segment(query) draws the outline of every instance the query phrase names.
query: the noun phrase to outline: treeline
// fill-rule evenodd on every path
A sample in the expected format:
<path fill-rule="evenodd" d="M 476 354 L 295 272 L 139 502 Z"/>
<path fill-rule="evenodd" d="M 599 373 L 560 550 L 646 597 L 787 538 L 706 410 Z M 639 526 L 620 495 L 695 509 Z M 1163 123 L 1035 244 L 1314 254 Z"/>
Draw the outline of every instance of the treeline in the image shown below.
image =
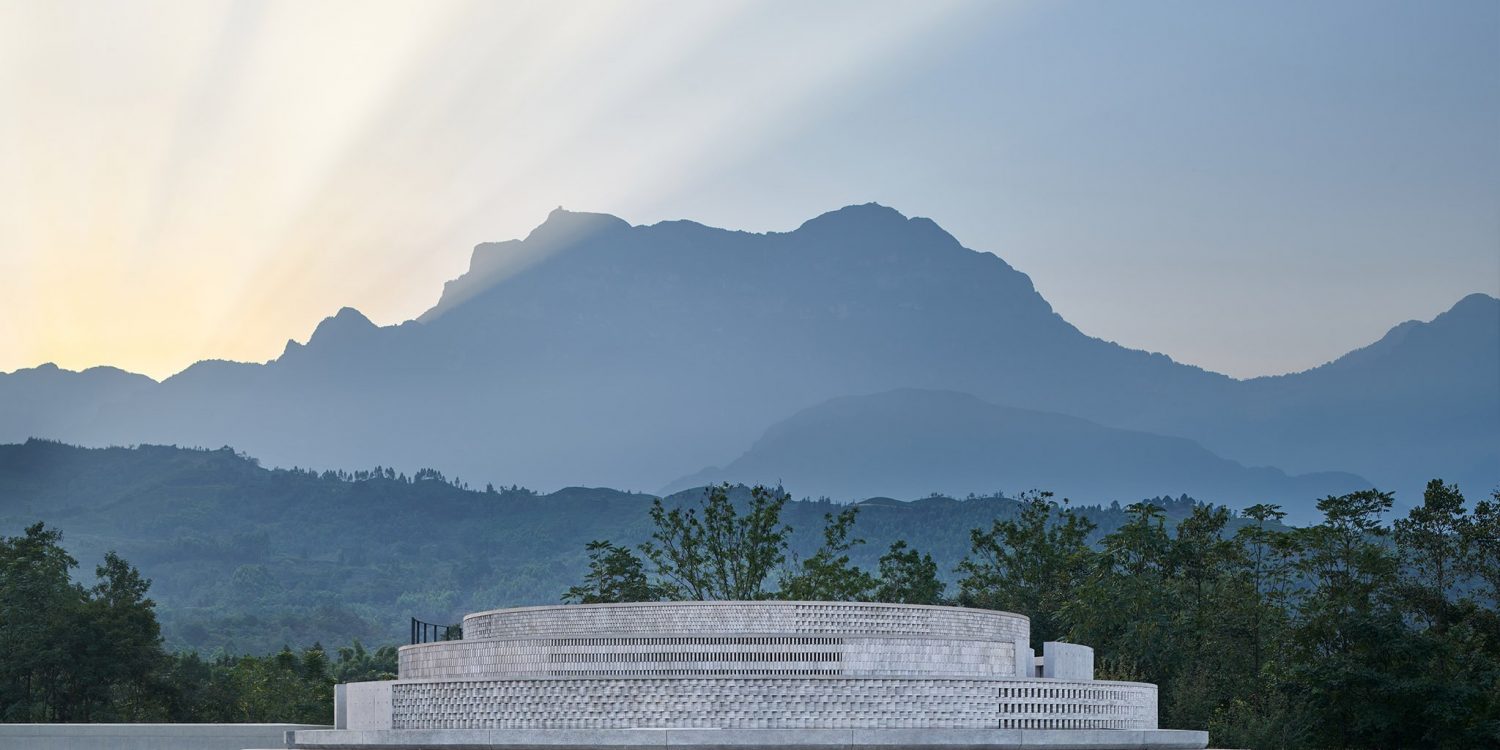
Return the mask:
<path fill-rule="evenodd" d="M 649 539 L 651 496 L 600 488 L 567 488 L 541 495 L 508 485 L 489 495 L 482 487 L 468 492 L 440 480 L 401 481 L 401 473 L 385 467 L 344 474 L 264 468 L 232 450 L 192 450 L 161 446 L 91 449 L 35 440 L 19 445 L 0 445 L 0 535 L 18 534 L 38 519 L 66 531 L 66 547 L 78 560 L 97 561 L 113 549 L 153 580 L 151 591 L 168 650 L 262 654 L 279 650 L 283 644 L 388 643 L 402 640 L 409 616 L 432 622 L 456 622 L 464 613 L 497 607 L 547 603 L 579 580 L 589 562 L 583 548 L 590 539 L 606 538 L 632 547 Z M 968 529 L 1015 515 L 1020 506 L 1010 497 L 993 494 L 966 498 L 879 499 L 860 503 L 859 535 L 870 542 L 850 550 L 854 562 L 873 572 L 882 553 L 898 538 L 932 556 L 944 581 L 955 583 L 953 569 L 968 551 Z M 796 529 L 790 540 L 789 554 L 809 556 L 821 545 L 822 516 L 843 506 L 795 499 L 787 503 L 781 517 Z M 1124 523 L 1123 505 L 1075 506 L 1073 510 L 1096 524 L 1095 540 Z M 1151 501 L 1167 509 L 1169 526 L 1191 513 L 1192 499 L 1160 497 Z M 698 503 L 700 489 L 662 498 L 667 508 Z"/>
<path fill-rule="evenodd" d="M 330 657 L 319 644 L 296 653 L 288 648 L 267 657 L 218 655 L 207 659 L 194 652 L 169 654 L 164 651 L 154 603 L 147 595 L 150 584 L 134 567 L 111 551 L 96 569 L 96 584 L 87 587 L 72 581 L 71 574 L 77 563 L 61 546 L 61 533 L 39 523 L 27 528 L 23 535 L 0 539 L 0 711 L 0 722 L 284 722 L 330 724 L 334 683 L 394 678 L 397 667 L 396 648 L 389 646 L 370 652 L 357 641 Z"/>
<path fill-rule="evenodd" d="M 437 469 L 431 468 L 420 468 L 409 477 L 403 472 L 398 472 L 395 468 L 378 465 L 371 469 L 350 471 L 340 470 L 324 470 L 320 472 L 295 466 L 285 470 L 290 474 L 331 481 L 351 483 L 381 480 L 396 482 L 409 485 L 421 482 L 435 482 L 457 489 L 467 491 L 472 490 L 468 483 L 457 477 L 450 479 Z M 513 484 L 506 492 L 534 496 L 536 492 Z M 491 482 L 485 486 L 485 492 L 492 495 L 500 493 Z M 239 458 L 259 464 L 258 460 L 240 453 L 235 453 Z M 231 450 L 226 447 L 219 450 Z"/>
<path fill-rule="evenodd" d="M 563 599 L 576 602 L 741 599 L 841 600 L 955 604 L 1029 614 L 1033 641 L 1062 640 L 1094 646 L 1097 677 L 1159 684 L 1162 726 L 1208 729 L 1214 745 L 1283 750 L 1306 748 L 1471 748 L 1500 747 L 1500 492 L 1468 509 L 1458 488 L 1434 479 L 1420 504 L 1391 525 L 1381 520 L 1394 504 L 1391 494 L 1369 490 L 1320 500 L 1321 524 L 1299 529 L 1283 528 L 1278 505 L 1257 505 L 1245 510 L 1241 524 L 1228 509 L 1199 504 L 1173 528 L 1159 505 L 1144 502 L 1127 506 L 1127 522 L 1093 542 L 1094 524 L 1045 492 L 1024 496 L 1019 514 L 970 531 L 970 553 L 957 565 L 957 591 L 948 592 L 931 557 L 898 540 L 888 548 L 873 573 L 851 563 L 857 507 L 826 515 L 821 548 L 799 560 L 787 553 L 791 529 L 780 519 L 787 493 L 759 486 L 737 505 L 728 485 L 710 488 L 698 507 L 651 506 L 652 538 L 634 548 L 598 539 L 588 545 L 589 572 Z"/>
<path fill-rule="evenodd" d="M 85 449 L 37 440 L 0 448 L 0 534 L 18 534 L 37 519 L 66 530 L 67 549 L 80 560 L 97 561 L 113 548 L 149 577 L 166 648 L 263 655 L 289 644 L 401 641 L 410 615 L 431 622 L 454 622 L 468 611 L 548 602 L 579 579 L 589 562 L 582 547 L 596 537 L 633 547 L 649 538 L 651 496 L 598 487 L 567 487 L 542 495 L 517 487 L 465 490 L 440 480 L 401 481 L 402 472 L 382 466 L 352 473 L 265 468 L 231 450 L 191 450 L 149 445 L 131 449 Z M 934 557 L 941 579 L 954 584 L 954 568 L 968 551 L 968 530 L 1017 513 L 1019 505 L 1012 497 L 992 493 L 965 498 L 875 499 L 859 503 L 859 535 L 869 541 L 849 551 L 856 564 L 875 571 L 883 551 L 898 538 Z M 822 516 L 842 505 L 792 498 L 780 515 L 794 527 L 789 552 L 807 557 L 822 544 Z M 1125 523 L 1124 504 L 1073 505 L 1073 511 L 1097 524 L 1092 541 Z M 1162 496 L 1151 500 L 1166 509 L 1169 526 L 1190 515 L 1194 499 Z M 700 501 L 702 488 L 660 498 L 669 508 Z"/>

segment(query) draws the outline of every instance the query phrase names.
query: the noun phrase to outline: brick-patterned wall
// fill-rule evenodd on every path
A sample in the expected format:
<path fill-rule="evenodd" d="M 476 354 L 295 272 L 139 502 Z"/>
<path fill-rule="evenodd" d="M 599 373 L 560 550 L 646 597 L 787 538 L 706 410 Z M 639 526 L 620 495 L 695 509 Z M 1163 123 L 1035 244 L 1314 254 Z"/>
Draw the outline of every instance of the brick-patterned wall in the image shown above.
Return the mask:
<path fill-rule="evenodd" d="M 662 635 L 769 634 L 798 635 L 920 635 L 1001 640 L 1029 637 L 1029 619 L 1021 615 L 986 610 L 866 603 L 808 602 L 676 602 L 596 605 L 566 605 L 518 608 L 470 614 L 464 618 L 465 639 L 536 637 L 585 637 L 638 634 Z"/>
<path fill-rule="evenodd" d="M 1134 683 L 1013 680 L 804 677 L 798 678 L 556 679 L 492 680 L 440 682 L 397 682 L 393 691 L 393 727 L 397 729 L 525 729 L 719 728 L 723 729 L 898 728 L 1156 729 L 1155 686 Z"/>
<path fill-rule="evenodd" d="M 1151 684 L 1107 681 L 1074 681 L 1050 679 L 1018 679 L 993 682 L 998 692 L 999 728 L 1122 729 L 1157 729 L 1157 687 Z"/>

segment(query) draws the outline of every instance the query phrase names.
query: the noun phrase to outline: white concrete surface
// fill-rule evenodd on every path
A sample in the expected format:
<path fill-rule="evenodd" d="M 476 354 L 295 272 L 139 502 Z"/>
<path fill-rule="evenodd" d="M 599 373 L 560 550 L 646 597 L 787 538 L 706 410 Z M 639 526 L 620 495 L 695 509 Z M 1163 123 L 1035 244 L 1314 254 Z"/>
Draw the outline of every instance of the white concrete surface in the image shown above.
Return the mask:
<path fill-rule="evenodd" d="M 1035 676 L 1033 667 L 1034 653 L 1030 647 L 1027 639 L 1015 638 L 1012 645 L 1014 663 L 1013 676 L 1021 678 L 1030 678 Z"/>
<path fill-rule="evenodd" d="M 0 724 L 0 748 L 20 750 L 243 750 L 247 748 L 284 748 L 287 731 L 329 729 L 325 726 L 294 724 Z"/>
<path fill-rule="evenodd" d="M 394 682 L 389 680 L 340 684 L 335 688 L 335 729 L 380 730 L 393 728 L 392 689 Z"/>
<path fill-rule="evenodd" d="M 1080 680 L 1092 680 L 1094 672 L 1094 653 L 1091 647 L 1076 644 L 1057 642 L 1045 642 L 1043 646 L 1043 670 L 1042 677 L 1053 679 Z"/>

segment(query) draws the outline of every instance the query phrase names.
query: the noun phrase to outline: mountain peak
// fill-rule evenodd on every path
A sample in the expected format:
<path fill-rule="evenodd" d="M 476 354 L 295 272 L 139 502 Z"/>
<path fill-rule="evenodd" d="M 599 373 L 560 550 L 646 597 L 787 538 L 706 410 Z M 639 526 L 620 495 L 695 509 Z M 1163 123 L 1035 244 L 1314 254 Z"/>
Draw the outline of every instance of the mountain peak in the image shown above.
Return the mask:
<path fill-rule="evenodd" d="M 631 228 L 631 224 L 611 214 L 570 211 L 560 206 L 548 213 L 546 220 L 528 235 L 527 241 L 562 242 L 574 242 L 592 235 Z"/>
<path fill-rule="evenodd" d="M 334 315 L 320 322 L 309 339 L 309 344 L 316 340 L 322 342 L 368 331 L 376 330 L 377 326 L 355 308 L 345 306 Z"/>
<path fill-rule="evenodd" d="M 628 222 L 609 214 L 570 211 L 560 206 L 550 212 L 544 222 L 531 231 L 524 240 L 482 243 L 474 247 L 468 272 L 446 283 L 437 304 L 418 317 L 418 322 L 430 322 L 470 299 L 487 291 L 492 285 L 514 273 L 557 252 L 604 237 L 608 237 L 632 228 Z"/>
<path fill-rule="evenodd" d="M 929 218 L 909 217 L 893 208 L 873 202 L 847 206 L 818 216 L 805 222 L 790 234 L 813 242 L 828 243 L 834 246 L 902 248 L 963 248 L 959 241 Z"/>
<path fill-rule="evenodd" d="M 907 223 L 910 219 L 896 209 L 874 202 L 850 205 L 821 214 L 804 222 L 797 231 L 827 227 L 896 225 Z"/>
<path fill-rule="evenodd" d="M 1439 318 L 1451 315 L 1458 317 L 1467 317 L 1473 315 L 1493 315 L 1500 314 L 1500 298 L 1479 292 L 1475 292 L 1463 297 L 1447 311 L 1439 315 Z"/>

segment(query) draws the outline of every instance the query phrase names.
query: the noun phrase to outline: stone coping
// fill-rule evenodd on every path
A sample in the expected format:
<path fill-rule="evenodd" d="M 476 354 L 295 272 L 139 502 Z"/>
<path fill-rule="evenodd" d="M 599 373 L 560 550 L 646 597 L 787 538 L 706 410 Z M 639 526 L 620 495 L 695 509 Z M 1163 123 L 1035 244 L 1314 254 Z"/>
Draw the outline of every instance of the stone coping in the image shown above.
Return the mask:
<path fill-rule="evenodd" d="M 1208 732 L 1191 730 L 886 729 L 786 729 L 724 730 L 702 729 L 625 729 L 609 730 L 300 730 L 288 733 L 289 748 L 339 750 L 592 750 L 600 749 L 635 750 L 678 748 L 685 750 L 770 750 L 784 748 L 817 748 L 823 750 L 1103 750 L 1201 750 L 1208 745 Z"/>
<path fill-rule="evenodd" d="M 838 602 L 811 600 L 805 601 L 773 600 L 685 600 L 676 601 L 602 603 L 590 604 L 554 604 L 501 608 L 476 612 L 465 615 L 463 620 L 505 613 L 551 610 L 609 609 L 643 607 L 708 607 L 729 605 L 770 607 L 827 606 L 849 605 L 876 608 L 933 610 L 949 612 L 991 614 L 1011 618 L 1019 618 L 1029 622 L 1029 616 L 1011 612 L 978 608 L 932 605 L 876 602 Z"/>

